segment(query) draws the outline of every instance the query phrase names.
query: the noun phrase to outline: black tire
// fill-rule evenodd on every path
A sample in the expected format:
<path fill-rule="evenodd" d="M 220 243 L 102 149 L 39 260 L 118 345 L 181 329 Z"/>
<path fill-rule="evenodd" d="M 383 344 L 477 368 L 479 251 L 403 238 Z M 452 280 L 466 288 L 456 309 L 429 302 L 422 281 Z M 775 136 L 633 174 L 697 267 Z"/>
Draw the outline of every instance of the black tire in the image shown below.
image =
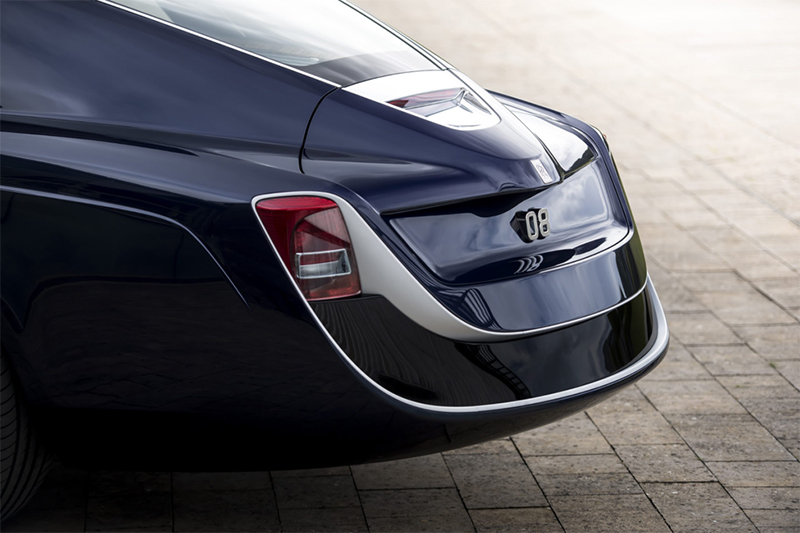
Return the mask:
<path fill-rule="evenodd" d="M 0 361 L 0 519 L 5 520 L 9 518 L 24 506 L 41 484 L 51 464 L 51 456 L 46 450 L 31 423 L 18 380 L 6 357 L 2 354 Z"/>

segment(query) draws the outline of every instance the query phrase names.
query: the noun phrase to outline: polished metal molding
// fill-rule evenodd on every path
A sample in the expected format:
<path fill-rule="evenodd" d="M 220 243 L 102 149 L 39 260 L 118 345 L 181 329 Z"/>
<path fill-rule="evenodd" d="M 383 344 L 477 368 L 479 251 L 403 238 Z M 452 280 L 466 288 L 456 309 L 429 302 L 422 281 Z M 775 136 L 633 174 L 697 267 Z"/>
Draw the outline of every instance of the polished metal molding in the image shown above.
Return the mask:
<path fill-rule="evenodd" d="M 628 298 L 606 309 L 568 321 L 532 329 L 515 331 L 490 331 L 469 324 L 449 311 L 417 280 L 350 204 L 337 195 L 311 191 L 298 191 L 257 196 L 252 201 L 254 213 L 256 203 L 264 199 L 291 196 L 317 196 L 334 200 L 341 211 L 351 237 L 359 268 L 362 293 L 383 296 L 404 314 L 423 328 L 443 337 L 457 341 L 482 343 L 506 341 L 546 332 L 572 325 L 606 313 L 631 301 L 644 291 L 646 284 Z M 628 238 L 604 253 L 617 248 L 629 240 Z M 287 269 L 287 275 L 292 278 Z"/>
<path fill-rule="evenodd" d="M 392 74 L 356 83 L 342 88 L 343 90 L 385 105 L 392 108 L 449 128 L 462 131 L 468 131 L 486 128 L 499 124 L 501 120 L 495 109 L 500 103 L 484 91 L 479 91 L 476 84 L 464 75 L 452 70 L 425 70 Z M 466 125 L 457 125 L 449 123 L 446 117 L 449 111 L 445 111 L 429 116 L 420 115 L 409 110 L 387 103 L 391 101 L 410 96 L 456 88 L 462 88 L 485 107 L 485 111 L 475 107 L 471 110 L 464 110 L 461 115 L 450 117 L 456 122 L 467 119 L 478 123 Z"/>
<path fill-rule="evenodd" d="M 655 318 L 655 337 L 648 351 L 632 364 L 609 376 L 581 386 L 537 397 L 508 402 L 462 407 L 432 405 L 409 400 L 386 389 L 373 380 L 352 361 L 327 330 L 299 289 L 283 261 L 279 261 L 286 274 L 293 283 L 298 296 L 303 302 L 319 328 L 342 360 L 346 364 L 376 391 L 392 400 L 420 410 L 434 413 L 471 414 L 487 412 L 495 412 L 527 407 L 550 402 L 564 400 L 615 385 L 646 371 L 662 357 L 668 348 L 669 340 L 669 330 L 664 311 L 649 276 L 644 286 L 632 298 L 647 290 Z M 397 261 L 392 253 L 366 224 L 352 206 L 336 195 L 310 191 L 291 192 L 261 195 L 252 199 L 251 204 L 254 214 L 258 220 L 256 206 L 257 202 L 264 199 L 279 197 L 309 195 L 323 197 L 336 201 L 346 221 L 353 243 L 353 249 L 362 244 L 356 244 L 355 234 L 361 239 L 365 230 L 371 233 L 383 248 L 380 252 L 391 256 Z M 368 274 L 369 290 L 364 289 L 364 272 L 374 265 L 367 259 L 364 264 L 363 254 L 357 251 L 359 264 L 365 267 L 361 274 L 362 289 L 363 293 L 381 294 L 394 303 L 384 292 L 376 292 L 374 284 L 379 281 L 388 285 L 392 285 L 391 281 L 381 275 L 379 280 L 372 274 Z M 629 301 L 629 299 L 608 310 L 564 324 L 560 324 L 553 327 L 559 327 L 583 321 L 608 311 Z M 497 342 L 508 338 L 495 338 L 499 333 L 486 331 L 490 342 Z M 278 258 L 278 250 L 261 224 L 264 235 Z M 515 338 L 534 334 L 514 332 Z M 416 321 L 413 315 L 417 312 L 413 308 L 408 316 Z M 428 325 L 420 324 L 424 327 L 431 329 Z M 353 217 L 357 217 L 360 222 L 356 222 Z M 419 286 L 426 293 L 428 291 Z"/>

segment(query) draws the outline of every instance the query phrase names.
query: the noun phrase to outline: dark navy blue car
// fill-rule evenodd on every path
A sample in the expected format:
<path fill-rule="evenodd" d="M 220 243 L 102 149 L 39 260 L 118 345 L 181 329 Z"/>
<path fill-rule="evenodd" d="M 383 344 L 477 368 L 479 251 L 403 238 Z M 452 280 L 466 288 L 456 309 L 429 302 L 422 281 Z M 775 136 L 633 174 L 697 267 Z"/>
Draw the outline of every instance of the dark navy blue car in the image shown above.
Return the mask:
<path fill-rule="evenodd" d="M 257 1 L 253 0 L 3 0 L 2 5 L 2 509 L 6 517 L 21 506 L 41 480 L 53 452 L 65 463 L 106 469 L 243 470 L 317 467 L 407 457 L 478 443 L 552 422 L 602 400 L 651 370 L 666 353 L 669 336 L 664 314 L 648 276 L 640 240 L 604 135 L 582 121 L 545 108 L 485 90 L 432 53 L 345 2 L 330 0 Z"/>

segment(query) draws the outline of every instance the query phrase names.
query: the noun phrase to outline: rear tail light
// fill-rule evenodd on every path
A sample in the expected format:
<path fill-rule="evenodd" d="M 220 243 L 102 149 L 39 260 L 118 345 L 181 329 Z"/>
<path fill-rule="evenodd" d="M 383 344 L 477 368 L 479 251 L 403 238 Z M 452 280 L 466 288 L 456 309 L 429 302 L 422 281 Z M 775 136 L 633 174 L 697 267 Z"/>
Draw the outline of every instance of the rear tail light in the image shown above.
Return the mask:
<path fill-rule="evenodd" d="M 256 211 L 263 225 L 284 263 L 306 299 L 310 301 L 331 299 L 358 295 L 361 291 L 357 265 L 349 235 L 343 217 L 336 203 L 326 198 L 303 196 L 266 199 L 256 203 Z"/>

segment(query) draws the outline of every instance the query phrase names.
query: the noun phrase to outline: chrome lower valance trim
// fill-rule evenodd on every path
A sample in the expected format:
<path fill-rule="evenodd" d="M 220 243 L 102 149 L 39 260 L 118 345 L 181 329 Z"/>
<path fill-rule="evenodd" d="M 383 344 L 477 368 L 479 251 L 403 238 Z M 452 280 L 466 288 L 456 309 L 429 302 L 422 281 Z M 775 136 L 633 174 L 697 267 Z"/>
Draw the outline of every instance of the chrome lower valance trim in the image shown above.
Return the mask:
<path fill-rule="evenodd" d="M 646 352 L 630 365 L 617 372 L 602 379 L 580 386 L 558 392 L 523 400 L 472 406 L 439 406 L 421 403 L 404 398 L 384 388 L 373 380 L 353 363 L 327 331 L 317 318 L 317 322 L 343 360 L 373 388 L 380 394 L 395 402 L 399 402 L 414 409 L 433 413 L 472 414 L 498 412 L 530 407 L 537 405 L 576 399 L 587 394 L 609 388 L 635 378 L 649 371 L 667 352 L 669 341 L 669 330 L 664 311 L 649 276 L 645 286 L 652 311 L 654 333 Z"/>

